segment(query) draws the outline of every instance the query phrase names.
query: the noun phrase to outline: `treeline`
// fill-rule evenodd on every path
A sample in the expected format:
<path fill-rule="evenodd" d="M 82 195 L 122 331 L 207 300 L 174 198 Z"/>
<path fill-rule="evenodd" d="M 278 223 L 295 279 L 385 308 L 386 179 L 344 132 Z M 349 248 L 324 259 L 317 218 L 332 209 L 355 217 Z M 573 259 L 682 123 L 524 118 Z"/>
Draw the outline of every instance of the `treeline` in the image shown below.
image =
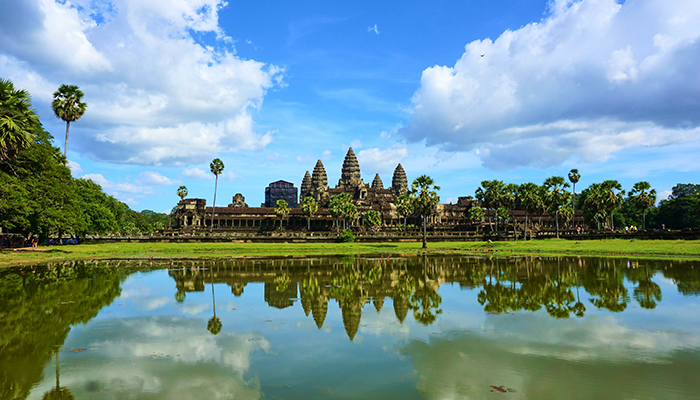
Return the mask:
<path fill-rule="evenodd" d="M 66 159 L 59 149 L 53 146 L 51 134 L 44 130 L 32 108 L 28 94 L 21 90 L 15 90 L 11 82 L 0 79 L 0 225 L 3 233 L 19 233 L 25 236 L 36 233 L 40 240 L 69 235 L 80 237 L 92 234 L 145 232 L 164 228 L 168 222 L 168 215 L 147 210 L 140 212 L 132 210 L 124 203 L 105 193 L 99 185 L 88 179 L 75 179 L 66 164 Z"/>
<path fill-rule="evenodd" d="M 577 169 L 572 169 L 568 176 L 569 183 L 564 177 L 554 176 L 546 179 L 542 186 L 533 183 L 515 184 L 507 184 L 498 180 L 483 181 L 475 193 L 475 198 L 480 201 L 483 208 L 492 211 L 496 221 L 509 219 L 515 209 L 526 210 L 526 217 L 535 213 L 547 213 L 556 219 L 557 231 L 560 223 L 565 224 L 571 220 L 577 210 L 582 211 L 584 221 L 589 227 L 599 229 L 617 229 L 634 227 L 638 229 L 657 228 L 676 229 L 695 228 L 700 227 L 700 184 L 677 184 L 668 198 L 657 202 L 657 193 L 647 181 L 636 182 L 627 192 L 617 180 L 609 180 L 592 184 L 577 194 L 574 187 L 581 177 Z M 469 217 L 476 223 L 485 217 L 479 208 L 471 209 Z M 573 186 L 573 191 L 566 190 Z"/>

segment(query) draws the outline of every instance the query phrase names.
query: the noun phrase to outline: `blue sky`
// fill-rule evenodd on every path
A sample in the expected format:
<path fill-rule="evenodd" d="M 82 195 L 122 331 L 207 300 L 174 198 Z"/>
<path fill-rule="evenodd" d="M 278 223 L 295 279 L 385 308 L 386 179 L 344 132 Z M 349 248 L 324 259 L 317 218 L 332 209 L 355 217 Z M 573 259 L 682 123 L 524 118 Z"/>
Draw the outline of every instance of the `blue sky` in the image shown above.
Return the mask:
<path fill-rule="evenodd" d="M 576 191 L 607 179 L 618 179 L 626 189 L 645 179 L 665 198 L 675 183 L 698 183 L 700 140 L 700 3 L 695 0 L 615 0 L 376 2 L 296 2 L 196 0 L 4 0 L 0 5 L 0 76 L 31 92 L 34 106 L 61 149 L 66 125 L 54 117 L 49 104 L 59 84 L 77 84 L 85 93 L 88 110 L 83 118 L 72 125 L 67 154 L 74 176 L 90 178 L 136 210 L 168 211 L 177 203 L 176 188 L 185 184 L 191 197 L 213 198 L 213 179 L 208 164 L 219 156 L 227 167 L 220 180 L 217 204 L 227 205 L 235 193 L 242 193 L 251 207 L 261 204 L 267 184 L 283 178 L 299 187 L 305 172 L 322 159 L 332 187 L 337 182 L 345 153 L 351 145 L 359 159 L 364 181 L 370 183 L 377 172 L 387 186 L 396 163 L 402 163 L 410 180 L 427 173 L 440 185 L 442 202 L 456 201 L 458 196 L 473 195 L 481 180 L 498 179 L 513 183 L 536 182 L 578 168 L 582 176 Z"/>

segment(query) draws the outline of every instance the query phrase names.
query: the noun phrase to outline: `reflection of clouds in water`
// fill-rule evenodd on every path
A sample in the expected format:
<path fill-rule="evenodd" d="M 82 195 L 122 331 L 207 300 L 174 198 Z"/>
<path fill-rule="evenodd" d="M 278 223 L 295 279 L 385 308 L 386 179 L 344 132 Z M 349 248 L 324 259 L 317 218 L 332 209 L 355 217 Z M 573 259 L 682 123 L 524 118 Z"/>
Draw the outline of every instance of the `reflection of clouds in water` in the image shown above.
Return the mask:
<path fill-rule="evenodd" d="M 210 309 L 211 307 L 208 303 L 184 303 L 180 308 L 183 314 L 192 315 L 197 315 L 201 313 L 206 310 Z"/>
<path fill-rule="evenodd" d="M 89 350 L 74 355 L 69 353 L 61 358 L 62 372 L 60 385 L 70 387 L 76 398 L 121 398 L 127 394 L 131 397 L 146 393 L 157 398 L 197 399 L 231 398 L 260 399 L 259 383 L 245 381 L 243 377 L 250 367 L 251 354 L 257 350 L 270 351 L 270 344 L 261 334 L 248 334 L 238 335 L 223 331 L 215 337 L 206 330 L 206 321 L 194 319 L 188 320 L 165 317 L 109 321 L 110 325 L 102 326 L 102 330 L 111 332 L 108 336 L 88 330 L 85 337 L 80 338 L 83 346 Z M 32 393 L 40 395 L 51 389 L 52 381 L 48 375 L 45 381 Z"/>
<path fill-rule="evenodd" d="M 173 298 L 162 296 L 149 296 L 141 298 L 137 301 L 132 300 L 138 309 L 145 311 L 150 311 L 158 309 L 166 305 L 174 302 Z"/>
<path fill-rule="evenodd" d="M 644 360 L 648 362 L 664 362 L 669 353 L 678 350 L 691 348 L 700 349 L 700 336 L 698 332 L 670 331 L 652 331 L 632 329 L 622 326 L 614 316 L 593 316 L 583 319 L 556 320 L 547 316 L 539 315 L 516 314 L 508 315 L 489 316 L 484 325 L 486 336 L 518 342 L 518 345 L 510 350 L 524 354 L 535 354 L 550 357 L 575 360 L 591 359 L 606 360 Z"/>
<path fill-rule="evenodd" d="M 375 310 L 366 306 L 363 309 L 361 324 L 358 331 L 364 334 L 374 336 L 390 335 L 399 339 L 407 339 L 411 333 L 410 324 L 405 322 L 402 324 L 398 321 L 391 307 L 391 303 L 388 303 L 388 309 L 386 303 L 380 313 L 375 312 Z"/>
<path fill-rule="evenodd" d="M 467 398 L 474 399 L 491 398 L 494 394 L 491 385 L 514 389 L 509 398 L 559 399 L 565 393 L 567 398 L 669 398 L 667 394 L 675 391 L 677 398 L 693 398 L 697 393 L 688 382 L 696 382 L 695 375 L 700 368 L 700 338 L 697 332 L 635 330 L 624 327 L 612 316 L 564 320 L 556 320 L 541 314 L 509 315 L 489 316 L 484 325 L 485 331 L 457 331 L 426 341 L 413 340 L 401 348 L 401 352 L 412 360 L 418 375 L 418 388 L 429 399 Z"/>

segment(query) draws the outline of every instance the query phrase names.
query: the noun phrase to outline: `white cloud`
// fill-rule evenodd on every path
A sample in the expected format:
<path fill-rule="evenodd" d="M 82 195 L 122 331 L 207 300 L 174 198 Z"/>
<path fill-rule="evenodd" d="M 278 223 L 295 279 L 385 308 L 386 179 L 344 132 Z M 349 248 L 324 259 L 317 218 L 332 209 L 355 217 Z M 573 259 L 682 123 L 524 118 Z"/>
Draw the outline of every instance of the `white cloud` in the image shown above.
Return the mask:
<path fill-rule="evenodd" d="M 74 161 L 68 160 L 67 163 L 72 175 L 77 175 L 83 172 L 82 168 L 81 168 L 80 164 Z"/>
<path fill-rule="evenodd" d="M 377 24 L 373 25 L 375 26 L 369 27 L 367 28 L 367 32 L 370 33 L 375 33 L 377 35 L 381 34 L 380 33 L 378 29 Z"/>
<path fill-rule="evenodd" d="M 195 167 L 193 168 L 186 169 L 182 171 L 182 176 L 187 178 L 201 180 L 213 180 L 214 176 L 211 172 Z"/>
<path fill-rule="evenodd" d="M 147 186 L 143 186 L 128 182 L 115 182 L 107 180 L 102 174 L 87 174 L 80 177 L 84 179 L 89 179 L 98 184 L 108 193 L 120 198 L 122 193 L 149 194 L 154 192 Z"/>
<path fill-rule="evenodd" d="M 78 84 L 85 93 L 88 110 L 80 122 L 81 135 L 74 137 L 75 149 L 95 159 L 111 162 L 156 165 L 166 164 L 175 165 L 204 161 L 214 153 L 241 150 L 259 150 L 271 143 L 273 132 L 259 134 L 255 132 L 251 111 L 260 108 L 266 91 L 276 85 L 283 86 L 284 69 L 252 60 L 236 57 L 232 42 L 218 25 L 218 11 L 228 4 L 222 0 L 133 0 L 56 2 L 52 0 L 9 0 L 0 9 L 0 50 L 0 75 L 12 79 L 18 87 L 27 87 L 44 102 L 50 101 L 53 90 L 65 81 Z M 198 39 L 211 32 L 217 39 L 207 44 Z"/>
<path fill-rule="evenodd" d="M 494 41 L 487 39 L 471 42 L 453 67 L 435 65 L 422 73 L 421 85 L 412 98 L 412 115 L 408 125 L 398 132 L 411 141 L 423 141 L 449 151 L 468 151 L 476 149 L 485 166 L 497 170 L 526 166 L 542 168 L 561 164 L 571 158 L 587 161 L 604 160 L 617 151 L 636 146 L 661 146 L 698 138 L 700 122 L 700 104 L 696 101 L 700 78 L 693 66 L 700 62 L 700 6 L 695 0 L 642 0 L 620 4 L 613 0 L 558 0 L 551 3 L 549 15 L 540 22 L 529 24 L 515 31 L 506 31 Z"/>
<path fill-rule="evenodd" d="M 373 148 L 362 150 L 356 155 L 362 171 L 373 174 L 378 173 L 391 174 L 399 163 L 407 156 L 408 152 L 405 146 L 401 145 L 396 145 L 384 150 Z"/>
<path fill-rule="evenodd" d="M 142 185 L 161 186 L 167 186 L 176 184 L 180 183 L 178 181 L 174 181 L 166 177 L 155 171 L 144 171 L 139 174 L 134 181 L 138 184 Z"/>

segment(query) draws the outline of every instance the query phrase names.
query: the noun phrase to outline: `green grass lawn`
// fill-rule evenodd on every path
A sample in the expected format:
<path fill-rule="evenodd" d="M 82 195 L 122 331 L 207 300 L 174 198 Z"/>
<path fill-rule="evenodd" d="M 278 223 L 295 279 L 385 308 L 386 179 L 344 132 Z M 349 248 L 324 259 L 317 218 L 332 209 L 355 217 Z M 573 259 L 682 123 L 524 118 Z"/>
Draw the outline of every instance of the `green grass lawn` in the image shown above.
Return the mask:
<path fill-rule="evenodd" d="M 205 258 L 216 259 L 238 257 L 303 257 L 312 256 L 358 254 L 414 254 L 422 252 L 421 243 L 290 243 L 286 244 L 226 243 L 125 243 L 91 244 L 67 246 L 39 247 L 40 251 L 16 251 L 8 250 L 0 253 L 0 266 L 4 267 L 67 260 L 123 259 L 173 258 Z M 574 255 L 597 256 L 633 256 L 647 258 L 663 257 L 692 258 L 700 259 L 700 241 L 629 240 L 625 239 L 574 241 L 561 239 L 508 242 L 437 242 L 428 244 L 430 253 L 446 252 L 472 254 L 523 255 Z"/>

